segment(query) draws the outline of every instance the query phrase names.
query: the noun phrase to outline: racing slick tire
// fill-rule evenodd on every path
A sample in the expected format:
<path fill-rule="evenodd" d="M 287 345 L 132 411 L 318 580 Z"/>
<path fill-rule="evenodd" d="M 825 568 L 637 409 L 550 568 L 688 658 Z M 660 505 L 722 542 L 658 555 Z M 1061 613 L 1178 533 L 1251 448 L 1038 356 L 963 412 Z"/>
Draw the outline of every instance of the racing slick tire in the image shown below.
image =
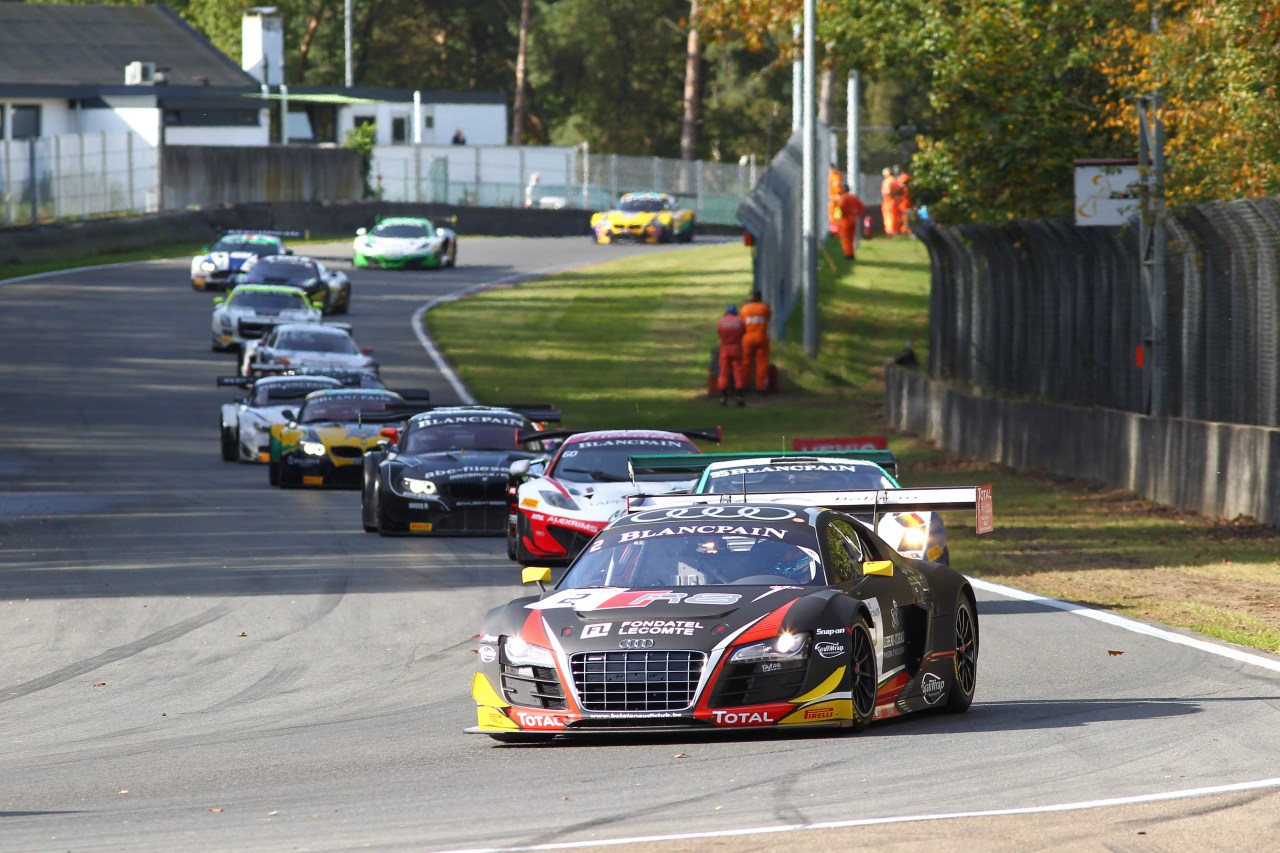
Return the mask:
<path fill-rule="evenodd" d="M 550 742 L 554 739 L 555 735 L 551 734 L 529 733 L 523 732 L 502 732 L 500 733 L 489 733 L 489 737 L 499 742 L 513 744 L 531 744 L 546 743 Z"/>
<path fill-rule="evenodd" d="M 443 260 L 442 266 L 448 268 L 452 268 L 456 266 L 457 246 L 456 241 L 451 243 L 448 251 Z"/>
<path fill-rule="evenodd" d="M 268 475 L 269 485 L 274 486 L 280 486 L 280 465 L 278 461 L 273 460 L 268 463 Z"/>
<path fill-rule="evenodd" d="M 351 293 L 350 287 L 348 284 L 342 291 L 334 306 L 332 314 L 348 314 L 349 312 Z"/>
<path fill-rule="evenodd" d="M 944 709 L 949 712 L 960 713 L 967 711 L 972 703 L 976 687 L 976 668 L 979 645 L 976 612 L 973 602 L 965 591 L 960 591 L 956 607 L 955 620 L 956 649 L 954 659 L 954 677 Z"/>
<path fill-rule="evenodd" d="M 873 719 L 875 710 L 878 678 L 874 645 L 870 626 L 865 616 L 860 615 L 851 628 L 850 643 L 849 670 L 851 701 L 851 727 L 855 732 L 865 729 Z"/>
<path fill-rule="evenodd" d="M 389 517 L 385 508 L 379 500 L 376 511 L 377 529 L 378 534 L 382 536 L 389 536 L 408 532 L 407 526 L 400 525 L 396 525 Z"/>
<path fill-rule="evenodd" d="M 524 540 L 527 533 L 527 523 L 522 514 L 517 514 L 515 542 L 513 546 L 514 554 L 513 558 L 516 562 L 524 565 L 528 565 L 535 561 L 534 556 L 524 547 Z"/>
<path fill-rule="evenodd" d="M 692 243 L 694 240 L 694 233 L 695 223 L 691 221 L 686 231 L 679 236 L 679 242 L 684 243 Z"/>
<path fill-rule="evenodd" d="M 377 533 L 379 529 L 378 525 L 377 484 L 378 468 L 376 464 L 371 465 L 372 460 L 370 454 L 366 454 L 363 461 L 363 475 L 361 517 L 363 530 L 367 533 Z"/>
<path fill-rule="evenodd" d="M 506 540 L 508 560 L 516 561 L 517 557 L 516 543 L 518 534 L 517 530 L 513 529 L 513 525 L 508 525 Z"/>
<path fill-rule="evenodd" d="M 220 422 L 221 454 L 221 460 L 228 462 L 234 462 L 238 460 L 239 455 L 238 438 L 237 433 L 224 425 Z"/>

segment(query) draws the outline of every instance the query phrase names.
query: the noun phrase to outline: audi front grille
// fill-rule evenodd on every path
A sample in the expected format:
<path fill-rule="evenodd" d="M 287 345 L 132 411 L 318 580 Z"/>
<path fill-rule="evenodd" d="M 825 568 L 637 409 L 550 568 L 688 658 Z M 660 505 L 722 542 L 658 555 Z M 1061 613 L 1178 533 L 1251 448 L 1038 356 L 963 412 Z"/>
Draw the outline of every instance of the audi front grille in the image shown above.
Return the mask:
<path fill-rule="evenodd" d="M 702 652 L 645 650 L 639 651 L 595 652 L 574 654 L 570 660 L 574 683 L 581 705 L 585 710 L 601 712 L 668 712 L 688 709 L 693 703 L 706 658 Z"/>

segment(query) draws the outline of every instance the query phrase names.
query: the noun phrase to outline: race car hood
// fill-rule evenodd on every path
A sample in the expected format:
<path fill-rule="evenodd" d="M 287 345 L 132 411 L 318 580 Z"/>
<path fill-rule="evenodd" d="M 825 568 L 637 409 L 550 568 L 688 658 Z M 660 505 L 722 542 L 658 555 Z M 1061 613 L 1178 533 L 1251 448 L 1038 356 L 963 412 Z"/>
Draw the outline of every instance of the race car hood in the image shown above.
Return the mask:
<path fill-rule="evenodd" d="M 490 450 L 458 450 L 420 455 L 397 455 L 391 462 L 398 465 L 403 473 L 428 478 L 475 479 L 507 479 L 511 463 L 519 459 L 532 458 L 533 454 Z"/>
<path fill-rule="evenodd" d="M 249 318 L 274 321 L 279 323 L 292 322 L 304 322 L 317 321 L 320 315 L 319 311 L 309 311 L 302 309 L 288 309 L 277 311 L 229 308 L 223 307 L 221 311 L 234 320 Z"/>
<path fill-rule="evenodd" d="M 605 213 L 605 220 L 611 225 L 623 227 L 628 226 L 644 225 L 656 220 L 660 221 L 661 214 L 652 212 L 637 212 L 631 213 L 613 210 Z"/>
<path fill-rule="evenodd" d="M 239 270 L 247 260 L 256 256 L 251 252 L 213 252 L 206 257 L 220 269 Z"/>
<path fill-rule="evenodd" d="M 540 599 L 513 602 L 504 613 L 506 625 L 491 627 L 499 633 L 518 634 L 532 644 L 550 646 L 557 644 L 566 652 L 628 648 L 699 648 L 707 651 L 728 641 L 773 637 L 783 629 L 809 630 L 830 597 L 813 588 L 780 584 L 776 586 L 714 586 L 671 588 L 600 588 L 551 591 Z"/>
<path fill-rule="evenodd" d="M 368 252 L 374 254 L 397 255 L 412 254 L 430 252 L 439 250 L 445 239 L 440 236 L 413 238 L 395 238 L 367 235 L 362 238 L 363 244 Z"/>
<path fill-rule="evenodd" d="M 289 366 L 316 369 L 334 368 L 347 369 L 370 367 L 375 363 L 369 356 L 361 354 L 345 354 L 304 351 L 274 350 L 269 353 L 271 361 L 278 364 L 283 359 L 288 359 Z"/>
<path fill-rule="evenodd" d="M 583 517 L 602 521 L 609 520 L 626 512 L 628 497 L 636 494 L 657 495 L 692 490 L 695 480 L 645 481 L 639 484 L 628 482 L 582 483 L 547 477 L 542 482 L 544 488 L 558 488 L 567 493 L 578 507 Z M 543 507 L 545 511 L 554 512 L 548 507 Z"/>

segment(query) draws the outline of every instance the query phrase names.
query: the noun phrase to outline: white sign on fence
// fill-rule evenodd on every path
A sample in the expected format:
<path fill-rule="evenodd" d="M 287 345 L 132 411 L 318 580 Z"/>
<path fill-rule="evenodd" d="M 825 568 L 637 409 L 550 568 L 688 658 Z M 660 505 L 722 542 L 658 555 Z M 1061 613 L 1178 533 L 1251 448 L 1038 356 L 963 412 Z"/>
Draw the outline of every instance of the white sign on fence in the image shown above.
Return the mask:
<path fill-rule="evenodd" d="M 1139 210 L 1140 176 L 1136 159 L 1076 160 L 1074 174 L 1075 223 L 1082 226 L 1109 226 L 1122 225 Z"/>

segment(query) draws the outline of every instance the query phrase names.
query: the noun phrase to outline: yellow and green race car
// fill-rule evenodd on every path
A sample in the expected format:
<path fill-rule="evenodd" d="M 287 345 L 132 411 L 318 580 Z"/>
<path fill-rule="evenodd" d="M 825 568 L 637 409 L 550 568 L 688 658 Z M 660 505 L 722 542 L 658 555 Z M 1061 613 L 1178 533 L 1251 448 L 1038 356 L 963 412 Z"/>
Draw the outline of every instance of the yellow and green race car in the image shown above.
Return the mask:
<path fill-rule="evenodd" d="M 623 193 L 615 209 L 596 213 L 591 217 L 591 229 L 596 242 L 606 244 L 621 241 L 647 243 L 692 242 L 694 235 L 694 212 L 690 209 L 680 207 L 676 199 L 668 194 L 652 192 Z"/>
<path fill-rule="evenodd" d="M 286 420 L 271 424 L 270 435 L 268 477 L 271 484 L 287 488 L 304 486 L 310 487 L 361 488 L 363 473 L 362 459 L 365 452 L 383 443 L 395 443 L 401 424 L 416 413 L 430 408 L 426 391 L 401 392 L 368 388 L 320 389 L 307 395 L 298 411 L 286 410 L 280 414 Z"/>

